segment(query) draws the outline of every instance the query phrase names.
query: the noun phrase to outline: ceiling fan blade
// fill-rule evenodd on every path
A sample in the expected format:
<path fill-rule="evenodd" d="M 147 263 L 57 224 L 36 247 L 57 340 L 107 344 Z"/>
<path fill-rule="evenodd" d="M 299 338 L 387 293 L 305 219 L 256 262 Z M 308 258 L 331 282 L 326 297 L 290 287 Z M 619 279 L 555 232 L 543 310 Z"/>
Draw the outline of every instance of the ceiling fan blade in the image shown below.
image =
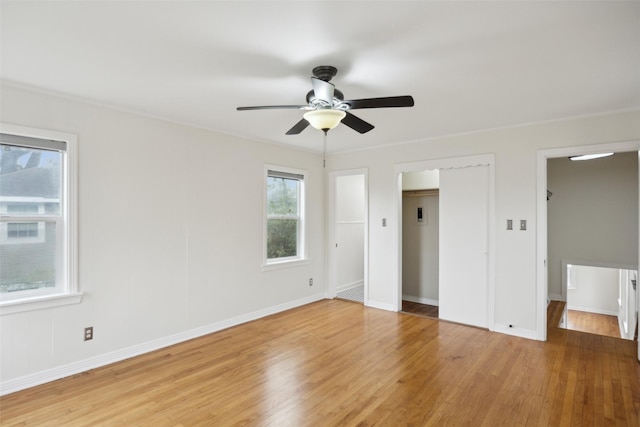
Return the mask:
<path fill-rule="evenodd" d="M 356 131 L 362 134 L 366 133 L 374 128 L 374 126 L 352 114 L 347 111 L 346 116 L 342 119 L 341 123 L 342 123 Z"/>
<path fill-rule="evenodd" d="M 288 131 L 287 130 L 286 135 L 293 135 L 301 133 L 302 131 L 308 127 L 309 123 L 307 120 L 303 118 L 297 123 Z"/>
<path fill-rule="evenodd" d="M 320 79 L 315 77 L 311 77 L 313 88 L 314 94 L 316 98 L 324 101 L 331 105 L 333 102 L 335 87 L 333 84 Z"/>
<path fill-rule="evenodd" d="M 270 106 L 255 106 L 241 107 L 237 107 L 238 112 L 239 111 L 255 110 L 272 109 L 301 109 L 309 107 L 308 105 L 274 105 Z"/>
<path fill-rule="evenodd" d="M 373 98 L 352 100 L 346 100 L 342 102 L 348 105 L 350 109 L 378 108 L 399 107 L 410 107 L 414 106 L 414 101 L 412 96 L 396 96 L 392 97 Z"/>

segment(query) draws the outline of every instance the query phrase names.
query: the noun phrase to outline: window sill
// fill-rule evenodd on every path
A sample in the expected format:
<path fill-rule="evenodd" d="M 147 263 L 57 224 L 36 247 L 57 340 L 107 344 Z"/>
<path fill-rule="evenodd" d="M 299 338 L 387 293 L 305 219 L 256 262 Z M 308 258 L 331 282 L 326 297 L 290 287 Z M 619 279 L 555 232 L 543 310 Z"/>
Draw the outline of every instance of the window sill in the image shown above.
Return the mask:
<path fill-rule="evenodd" d="M 66 305 L 77 304 L 81 302 L 83 294 L 81 293 L 71 293 L 69 294 L 64 294 L 52 295 L 4 301 L 0 302 L 0 315 L 5 315 L 18 313 L 48 308 L 52 308 Z"/>
<path fill-rule="evenodd" d="M 285 268 L 295 267 L 302 266 L 310 264 L 310 259 L 297 259 L 295 260 L 290 260 L 270 263 L 262 265 L 262 271 L 270 271 Z"/>

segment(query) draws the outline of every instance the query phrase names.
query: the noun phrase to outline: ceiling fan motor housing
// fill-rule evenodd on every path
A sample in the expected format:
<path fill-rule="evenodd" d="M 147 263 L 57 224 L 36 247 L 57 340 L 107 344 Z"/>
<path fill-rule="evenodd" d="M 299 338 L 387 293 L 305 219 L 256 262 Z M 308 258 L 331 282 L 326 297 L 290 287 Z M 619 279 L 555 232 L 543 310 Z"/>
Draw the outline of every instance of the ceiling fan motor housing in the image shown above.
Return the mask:
<path fill-rule="evenodd" d="M 343 101 L 344 100 L 344 96 L 342 92 L 338 89 L 334 89 L 334 99 L 339 101 Z M 312 102 L 315 98 L 315 94 L 313 90 L 312 90 L 307 93 L 306 98 L 307 103 L 312 103 Z"/>
<path fill-rule="evenodd" d="M 317 66 L 312 70 L 313 76 L 322 80 L 328 82 L 337 74 L 337 68 L 330 66 Z"/>

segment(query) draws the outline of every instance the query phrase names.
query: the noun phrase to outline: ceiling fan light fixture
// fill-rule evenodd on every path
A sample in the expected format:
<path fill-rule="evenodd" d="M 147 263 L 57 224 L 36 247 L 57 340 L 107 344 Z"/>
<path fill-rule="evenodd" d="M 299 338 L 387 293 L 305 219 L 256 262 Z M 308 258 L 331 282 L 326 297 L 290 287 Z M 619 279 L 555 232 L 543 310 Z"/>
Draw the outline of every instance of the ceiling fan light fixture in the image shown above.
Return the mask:
<path fill-rule="evenodd" d="M 332 109 L 320 109 L 316 110 L 310 111 L 303 115 L 304 119 L 308 121 L 311 125 L 313 127 L 319 130 L 326 131 L 330 130 L 336 127 L 346 115 L 345 111 Z"/>

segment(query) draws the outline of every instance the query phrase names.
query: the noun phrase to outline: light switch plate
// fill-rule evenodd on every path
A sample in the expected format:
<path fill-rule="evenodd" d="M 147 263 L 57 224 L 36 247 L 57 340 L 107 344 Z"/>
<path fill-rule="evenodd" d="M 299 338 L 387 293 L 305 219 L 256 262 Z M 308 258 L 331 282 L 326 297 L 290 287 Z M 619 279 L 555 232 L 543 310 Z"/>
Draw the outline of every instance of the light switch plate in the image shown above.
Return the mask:
<path fill-rule="evenodd" d="M 524 230 L 523 231 L 527 229 L 526 220 L 520 220 L 520 230 Z"/>

